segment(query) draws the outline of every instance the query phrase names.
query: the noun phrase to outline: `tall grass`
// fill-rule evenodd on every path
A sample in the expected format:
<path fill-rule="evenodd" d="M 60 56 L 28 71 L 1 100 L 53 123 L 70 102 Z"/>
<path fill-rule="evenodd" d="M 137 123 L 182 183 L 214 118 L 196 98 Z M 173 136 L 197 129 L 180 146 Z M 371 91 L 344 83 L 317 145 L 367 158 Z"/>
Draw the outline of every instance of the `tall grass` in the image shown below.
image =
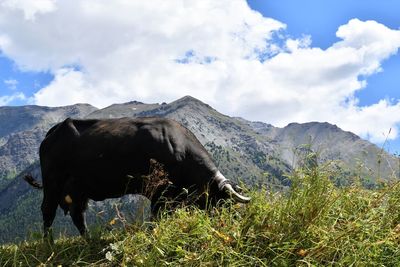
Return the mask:
<path fill-rule="evenodd" d="M 60 238 L 53 245 L 39 240 L 1 247 L 0 254 L 1 266 L 50 266 L 57 265 L 68 266 L 73 265 L 84 266 L 88 265 L 117 266 L 376 266 L 400 266 L 400 183 L 384 184 L 380 189 L 368 190 L 356 184 L 345 188 L 336 188 L 330 179 L 336 175 L 326 166 L 313 166 L 296 171 L 289 178 L 291 186 L 287 192 L 275 192 L 264 189 L 247 192 L 252 196 L 252 200 L 248 205 L 235 204 L 227 201 L 205 211 L 192 207 L 182 207 L 173 212 L 164 212 L 157 221 L 142 224 L 125 225 L 124 229 L 115 229 L 110 232 L 100 228 L 92 229 L 92 238 L 87 240 L 80 238 Z"/>

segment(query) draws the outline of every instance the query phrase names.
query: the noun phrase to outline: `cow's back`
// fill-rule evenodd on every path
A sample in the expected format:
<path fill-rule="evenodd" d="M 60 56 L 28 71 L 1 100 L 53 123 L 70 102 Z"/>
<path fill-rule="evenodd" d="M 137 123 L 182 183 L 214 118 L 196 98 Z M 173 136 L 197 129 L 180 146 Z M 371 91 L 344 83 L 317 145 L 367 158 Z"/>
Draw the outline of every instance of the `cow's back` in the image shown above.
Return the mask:
<path fill-rule="evenodd" d="M 68 119 L 58 125 L 46 138 L 43 142 L 45 149 L 41 149 L 41 159 L 45 167 L 50 164 L 59 169 L 59 173 L 74 177 L 86 183 L 88 187 L 94 187 L 105 188 L 111 179 L 114 184 L 125 184 L 126 175 L 138 176 L 148 175 L 150 159 L 155 159 L 164 165 L 167 171 L 182 184 L 187 183 L 181 177 L 190 177 L 194 183 L 199 183 L 206 177 L 211 177 L 217 170 L 210 156 L 194 135 L 187 129 L 174 120 L 159 118 L 121 118 L 119 119 L 89 120 L 76 120 Z"/>

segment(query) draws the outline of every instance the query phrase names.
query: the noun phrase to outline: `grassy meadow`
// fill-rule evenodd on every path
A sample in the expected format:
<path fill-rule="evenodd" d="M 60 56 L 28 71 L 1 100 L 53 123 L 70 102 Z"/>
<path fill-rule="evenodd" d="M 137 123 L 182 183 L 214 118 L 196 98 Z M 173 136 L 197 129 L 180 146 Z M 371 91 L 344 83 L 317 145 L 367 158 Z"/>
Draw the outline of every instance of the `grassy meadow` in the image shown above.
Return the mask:
<path fill-rule="evenodd" d="M 400 183 L 396 181 L 392 182 L 383 182 L 375 189 L 365 189 L 356 178 L 350 186 L 339 188 L 334 183 L 335 172 L 327 165 L 300 169 L 288 177 L 291 187 L 285 191 L 277 191 L 270 188 L 250 189 L 245 192 L 252 196 L 252 201 L 246 205 L 224 202 L 205 211 L 192 207 L 182 207 L 173 212 L 165 211 L 158 220 L 141 224 L 129 224 L 122 218 L 116 218 L 104 226 L 92 226 L 90 238 L 72 237 L 61 237 L 53 242 L 41 239 L 39 234 L 19 244 L 6 245 L 0 246 L 0 266 L 248 266 L 400 266 Z M 124 227 L 113 228 L 113 224 L 119 224 Z"/>

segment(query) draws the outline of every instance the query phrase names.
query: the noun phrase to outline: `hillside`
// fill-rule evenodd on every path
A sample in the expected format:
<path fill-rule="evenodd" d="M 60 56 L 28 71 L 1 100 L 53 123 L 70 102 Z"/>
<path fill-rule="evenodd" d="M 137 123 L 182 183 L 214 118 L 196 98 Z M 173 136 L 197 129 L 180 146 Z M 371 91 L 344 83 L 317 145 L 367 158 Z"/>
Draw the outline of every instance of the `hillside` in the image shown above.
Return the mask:
<path fill-rule="evenodd" d="M 399 219 L 400 188 L 399 183 L 388 184 L 379 189 L 370 190 L 357 186 L 342 188 L 335 187 L 329 177 L 334 174 L 328 165 L 311 169 L 298 170 L 289 178 L 292 185 L 285 194 L 268 190 L 248 192 L 252 197 L 252 201 L 246 205 L 222 203 L 217 207 L 204 211 L 191 207 L 181 207 L 173 213 L 164 212 L 158 221 L 143 223 L 127 223 L 124 217 L 115 218 L 105 223 L 105 227 L 91 226 L 91 238 L 85 239 L 78 237 L 61 237 L 53 243 L 42 240 L 39 234 L 34 235 L 28 240 L 17 244 L 0 246 L 0 266 L 181 266 L 400 266 L 400 228 Z"/>
<path fill-rule="evenodd" d="M 50 127 L 56 123 L 68 117 L 82 118 L 96 110 L 96 108 L 87 104 L 78 104 L 71 106 L 50 108 L 50 107 L 31 106 L 15 107 L 0 107 L 0 189 L 10 180 L 31 164 L 38 160 L 38 148 L 41 141 Z"/>
<path fill-rule="evenodd" d="M 51 126 L 67 117 L 82 118 L 105 118 L 151 116 L 157 116 L 171 118 L 180 122 L 192 131 L 211 154 L 222 173 L 231 180 L 243 182 L 248 185 L 257 187 L 264 185 L 277 188 L 286 187 L 291 182 L 285 177 L 297 166 L 304 164 L 301 160 L 305 153 L 316 152 L 315 159 L 319 164 L 334 160 L 336 168 L 341 172 L 335 178 L 339 184 L 351 184 L 355 177 L 363 177 L 362 183 L 372 187 L 381 179 L 390 179 L 396 176 L 398 160 L 378 147 L 349 132 L 343 131 L 336 126 L 326 123 L 313 122 L 304 124 L 293 123 L 281 129 L 262 122 L 253 122 L 240 118 L 233 118 L 220 113 L 208 105 L 188 96 L 167 104 L 146 104 L 135 101 L 122 104 L 115 104 L 103 109 L 98 109 L 89 105 L 81 104 L 65 107 L 52 108 L 35 106 L 17 107 L 0 107 L 0 226 L 0 238 L 2 242 L 14 240 L 17 236 L 21 239 L 27 236 L 27 229 L 39 230 L 41 226 L 40 201 L 42 194 L 28 187 L 21 178 L 24 173 L 31 172 L 40 177 L 37 152 L 38 147 L 46 132 Z M 142 200 L 134 196 L 127 196 L 122 200 L 113 200 L 95 203 L 90 202 L 89 222 L 99 221 L 97 213 L 105 209 L 110 211 L 100 219 L 106 221 L 115 215 L 115 205 L 126 205 L 126 211 L 134 217 L 135 212 L 131 210 L 135 203 Z M 71 228 L 70 218 L 58 215 L 55 223 L 58 232 L 68 226 L 68 233 L 75 233 Z"/>

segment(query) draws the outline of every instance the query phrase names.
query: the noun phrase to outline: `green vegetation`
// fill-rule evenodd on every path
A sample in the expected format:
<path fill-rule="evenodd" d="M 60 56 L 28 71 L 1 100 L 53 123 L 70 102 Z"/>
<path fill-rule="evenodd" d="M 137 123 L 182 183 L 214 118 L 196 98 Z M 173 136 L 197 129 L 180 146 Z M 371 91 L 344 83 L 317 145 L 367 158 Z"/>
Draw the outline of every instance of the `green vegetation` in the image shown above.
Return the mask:
<path fill-rule="evenodd" d="M 143 224 L 128 224 L 121 218 L 117 219 L 124 227 L 109 231 L 110 226 L 116 223 L 116 219 L 110 221 L 106 227 L 102 228 L 98 226 L 91 230 L 91 238 L 85 239 L 78 237 L 62 237 L 51 243 L 36 236 L 36 240 L 25 241 L 17 245 L 5 245 L 0 248 L 0 266 L 85 266 L 89 265 L 114 266 L 291 266 L 328 266 L 332 265 L 337 266 L 400 266 L 400 183 L 384 184 L 378 189 L 365 189 L 356 182 L 351 186 L 343 188 L 335 187 L 331 178 L 335 176 L 329 166 L 313 167 L 295 172 L 290 178 L 291 187 L 285 192 L 273 192 L 269 189 L 250 191 L 253 199 L 247 206 L 228 202 L 222 203 L 217 207 L 204 211 L 191 207 L 182 207 L 173 212 L 164 212 L 157 221 Z"/>
<path fill-rule="evenodd" d="M 12 170 L 8 170 L 10 171 L 6 174 L 2 176 L 0 176 L 0 190 L 4 189 L 16 176 L 17 175 L 17 171 L 14 169 Z"/>

